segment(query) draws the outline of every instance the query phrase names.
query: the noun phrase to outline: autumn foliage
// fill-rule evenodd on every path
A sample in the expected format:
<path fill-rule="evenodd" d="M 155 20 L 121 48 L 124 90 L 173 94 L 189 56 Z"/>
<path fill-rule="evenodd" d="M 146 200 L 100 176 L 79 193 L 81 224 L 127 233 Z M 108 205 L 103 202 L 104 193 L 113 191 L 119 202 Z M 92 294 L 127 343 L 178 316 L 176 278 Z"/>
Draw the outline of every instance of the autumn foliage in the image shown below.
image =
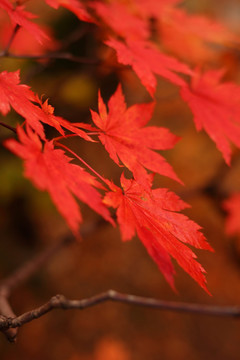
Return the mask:
<path fill-rule="evenodd" d="M 15 138 L 6 139 L 4 145 L 24 161 L 24 174 L 38 189 L 47 191 L 62 216 L 77 239 L 83 218 L 76 198 L 85 203 L 112 225 L 119 224 L 122 240 L 130 240 L 136 234 L 170 285 L 175 288 L 173 258 L 207 293 L 205 270 L 196 259 L 192 247 L 212 251 L 202 232 L 202 228 L 180 211 L 190 206 L 170 189 L 153 186 L 154 174 L 159 174 L 183 184 L 174 169 L 164 158 L 164 150 L 172 149 L 180 139 L 166 128 L 149 124 L 157 101 L 155 95 L 159 76 L 173 84 L 192 113 L 192 118 L 197 130 L 204 130 L 215 143 L 226 163 L 230 166 L 233 146 L 240 148 L 240 86 L 225 78 L 227 71 L 219 61 L 219 68 L 211 62 L 217 55 L 213 48 L 220 47 L 234 48 L 240 39 L 223 25 L 202 15 L 191 14 L 182 8 L 180 0 L 121 0 L 84 2 L 77 0 L 45 0 L 46 5 L 56 9 L 63 7 L 75 14 L 79 20 L 97 28 L 106 54 L 102 62 L 120 69 L 131 68 L 151 97 L 151 101 L 127 106 L 123 88 L 120 83 L 106 103 L 98 90 L 98 110 L 88 109 L 92 122 L 71 122 L 55 114 L 50 100 L 45 100 L 21 81 L 20 71 L 10 72 L 0 69 L 0 110 L 3 116 L 7 115 L 12 107 L 21 117 L 23 121 L 17 126 Z M 9 39 L 0 33 L 3 49 L 10 40 L 11 33 L 24 31 L 34 38 L 37 45 L 35 55 L 44 54 L 51 50 L 61 49 L 61 45 L 53 38 L 49 29 L 34 22 L 36 15 L 26 9 L 26 1 L 0 0 L 0 8 L 3 24 L 7 23 L 7 15 L 10 21 Z M 104 146 L 106 153 L 121 170 L 122 174 L 118 184 L 100 174 L 88 164 L 88 160 L 64 144 L 63 140 L 70 137 L 79 137 L 79 141 L 99 142 Z M 226 227 L 228 233 L 240 232 L 240 194 L 235 194 L 222 205 L 229 213 Z M 4 55 L 21 54 L 21 46 L 15 50 L 10 43 Z M 54 137 L 48 138 L 44 125 L 52 127 L 59 134 Z M 116 209 L 116 218 L 111 210 Z M 81 165 L 74 163 L 75 158 Z"/>

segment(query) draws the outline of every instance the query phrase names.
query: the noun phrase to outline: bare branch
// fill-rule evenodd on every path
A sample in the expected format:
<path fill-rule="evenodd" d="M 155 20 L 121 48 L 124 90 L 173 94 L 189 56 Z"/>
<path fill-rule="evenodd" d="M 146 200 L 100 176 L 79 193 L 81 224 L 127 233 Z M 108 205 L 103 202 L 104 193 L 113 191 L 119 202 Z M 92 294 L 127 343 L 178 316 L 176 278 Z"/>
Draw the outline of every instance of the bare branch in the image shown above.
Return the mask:
<path fill-rule="evenodd" d="M 4 291 L 0 291 L 0 315 L 0 319 L 13 318 L 16 316 L 13 311 L 9 303 L 7 298 L 4 293 Z M 18 330 L 16 329 L 7 328 L 2 330 L 9 342 L 15 342 Z"/>
<path fill-rule="evenodd" d="M 0 310 L 1 318 L 15 318 L 16 316 L 13 311 L 8 299 L 14 289 L 19 286 L 30 277 L 44 264 L 65 245 L 71 243 L 74 237 L 65 237 L 59 243 L 55 244 L 48 248 L 44 250 L 39 254 L 28 262 L 24 264 L 12 274 L 8 277 L 3 280 L 0 284 Z M 3 331 L 5 335 L 10 342 L 14 342 L 16 338 L 17 334 L 17 329 L 4 329 Z"/>
<path fill-rule="evenodd" d="M 15 128 L 0 121 L 0 126 L 2 126 L 14 132 L 15 133 L 16 133 L 16 129 Z"/>
<path fill-rule="evenodd" d="M 41 306 L 35 309 L 13 318 L 1 317 L 0 320 L 0 330 L 3 330 L 20 327 L 25 324 L 44 315 L 49 312 L 55 309 L 62 309 L 66 310 L 73 309 L 77 309 L 81 310 L 109 301 L 141 306 L 160 310 L 189 313 L 193 313 L 201 315 L 228 317 L 240 317 L 240 306 L 224 306 L 226 307 L 190 303 L 172 302 L 160 300 L 128 294 L 122 293 L 112 290 L 107 291 L 81 300 L 71 300 L 67 299 L 62 295 L 57 295 L 53 297 L 47 302 Z"/>
<path fill-rule="evenodd" d="M 4 293 L 4 297 L 9 297 L 13 290 L 31 277 L 35 273 L 39 270 L 39 268 L 43 265 L 50 259 L 60 250 L 65 246 L 75 242 L 75 237 L 71 234 L 69 234 L 64 237 L 57 243 L 50 246 L 37 255 L 32 259 L 24 264 L 10 275 L 0 282 L 0 295 Z M 102 219 L 100 217 L 99 221 L 84 225 L 79 233 L 83 237 L 85 237 L 92 233 L 101 225 L 107 223 Z M 1 307 L 0 312 L 1 314 Z"/>
<path fill-rule="evenodd" d="M 86 57 L 74 56 L 73 54 L 66 52 L 52 52 L 44 54 L 34 55 L 24 54 L 18 55 L 11 53 L 3 51 L 4 52 L 0 53 L 0 57 L 4 57 L 16 59 L 31 59 L 35 60 L 48 59 L 58 59 L 67 60 L 79 63 L 87 64 L 91 65 L 91 64 L 95 65 L 100 63 L 100 60 L 85 58 Z"/>
<path fill-rule="evenodd" d="M 92 59 L 88 59 L 83 57 L 75 56 L 73 54 L 66 52 L 52 52 L 44 54 L 34 55 L 25 54 L 17 55 L 9 52 L 9 50 L 15 37 L 17 33 L 21 26 L 17 24 L 14 28 L 10 38 L 5 48 L 5 49 L 0 52 L 0 58 L 3 57 L 11 58 L 16 59 L 35 59 L 33 60 L 42 59 L 60 59 L 87 64 L 98 64 L 99 60 Z M 74 33 L 72 38 L 69 38 L 69 43 L 76 40 L 84 34 L 85 30 L 79 31 L 78 29 L 78 32 Z M 67 44 L 66 42 L 65 47 Z"/>
<path fill-rule="evenodd" d="M 70 45 L 73 44 L 82 38 L 90 31 L 91 31 L 92 24 L 86 23 L 81 23 L 81 26 L 66 36 L 65 38 L 61 39 L 61 49 L 63 50 L 69 48 Z"/>
<path fill-rule="evenodd" d="M 64 238 L 58 243 L 51 246 L 44 250 L 39 254 L 35 257 L 26 263 L 25 263 L 12 274 L 8 277 L 3 280 L 0 284 L 0 291 L 4 292 L 4 296 L 9 297 L 11 293 L 15 288 L 19 286 L 25 281 L 29 278 L 43 265 L 51 258 L 64 246 L 74 241 L 73 237 L 68 236 Z"/>
<path fill-rule="evenodd" d="M 29 261 L 24 264 L 9 276 L 0 282 L 0 317 L 1 321 L 9 319 L 17 318 L 13 311 L 8 299 L 15 288 L 19 286 L 26 281 L 38 271 L 41 266 L 42 266 L 50 259 L 60 250 L 65 246 L 74 242 L 76 238 L 70 234 L 62 238 L 60 242 L 51 246 L 44 250 L 39 254 Z M 106 223 L 103 219 L 99 219 L 99 221 L 83 226 L 81 230 L 81 236 L 85 237 L 93 232 L 100 226 Z M 16 338 L 17 334 L 17 329 L 11 329 L 8 327 L 2 326 L 2 331 L 10 342 L 14 342 Z"/>

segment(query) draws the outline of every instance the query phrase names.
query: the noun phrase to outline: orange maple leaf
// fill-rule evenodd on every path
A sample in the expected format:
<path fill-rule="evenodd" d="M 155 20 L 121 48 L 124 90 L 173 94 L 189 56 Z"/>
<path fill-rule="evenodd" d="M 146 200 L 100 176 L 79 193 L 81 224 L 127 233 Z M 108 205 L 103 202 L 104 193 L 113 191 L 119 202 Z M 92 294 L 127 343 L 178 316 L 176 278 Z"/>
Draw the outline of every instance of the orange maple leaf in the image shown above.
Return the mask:
<path fill-rule="evenodd" d="M 193 113 L 196 127 L 198 131 L 204 129 L 215 143 L 217 147 L 221 152 L 227 164 L 230 164 L 231 150 L 229 142 L 233 142 L 236 146 L 240 148 L 240 87 L 234 83 L 228 82 L 220 82 L 224 72 L 221 70 L 212 70 L 202 74 L 198 70 L 192 78 L 192 82 L 189 87 L 186 83 L 181 90 L 181 96 L 188 104 Z"/>
<path fill-rule="evenodd" d="M 215 45 L 229 45 L 239 42 L 239 37 L 233 33 L 222 23 L 203 15 L 197 15 L 186 12 L 183 8 L 177 7 L 178 4 L 184 2 L 181 0 L 163 0 L 159 1 L 153 0 L 133 0 L 132 3 L 137 7 L 137 12 L 142 19 L 148 20 L 152 17 L 155 21 L 155 30 L 159 35 L 160 42 L 169 50 L 174 54 L 187 61 L 192 61 L 199 64 L 200 62 L 213 59 L 218 54 L 219 46 L 217 49 Z"/>
<path fill-rule="evenodd" d="M 221 23 L 208 18 L 203 15 L 195 15 L 189 14 L 182 9 L 174 9 L 174 8 L 167 11 L 163 14 L 159 16 L 159 31 L 161 40 L 166 47 L 168 49 L 181 58 L 187 61 L 191 61 L 197 64 L 214 59 L 219 52 L 219 45 L 226 45 L 228 46 L 239 42 L 239 37 L 234 34 Z"/>

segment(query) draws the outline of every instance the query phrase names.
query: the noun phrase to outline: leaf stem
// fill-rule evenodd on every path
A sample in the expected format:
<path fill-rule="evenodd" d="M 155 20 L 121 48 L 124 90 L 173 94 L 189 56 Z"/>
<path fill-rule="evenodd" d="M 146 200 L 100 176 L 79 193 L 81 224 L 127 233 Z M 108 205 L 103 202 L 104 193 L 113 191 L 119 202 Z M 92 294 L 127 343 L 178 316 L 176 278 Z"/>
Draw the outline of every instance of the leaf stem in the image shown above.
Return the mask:
<path fill-rule="evenodd" d="M 53 139 L 54 143 L 58 143 L 59 140 L 65 139 L 71 137 L 78 137 L 78 135 L 76 134 L 67 134 L 69 135 L 64 135 L 57 137 Z"/>
<path fill-rule="evenodd" d="M 59 146 L 63 148 L 69 152 L 80 161 L 91 171 L 103 182 L 107 185 L 108 185 L 108 181 L 103 177 L 95 170 L 86 162 L 78 155 L 72 150 L 70 149 L 66 146 L 62 144 L 57 141 L 54 143 L 58 146 Z"/>
<path fill-rule="evenodd" d="M 16 25 L 14 28 L 10 38 L 5 48 L 1 54 L 0 53 L 0 57 L 8 57 L 9 55 L 9 50 L 15 37 L 17 33 L 20 28 L 20 26 L 21 25 L 17 24 Z"/>

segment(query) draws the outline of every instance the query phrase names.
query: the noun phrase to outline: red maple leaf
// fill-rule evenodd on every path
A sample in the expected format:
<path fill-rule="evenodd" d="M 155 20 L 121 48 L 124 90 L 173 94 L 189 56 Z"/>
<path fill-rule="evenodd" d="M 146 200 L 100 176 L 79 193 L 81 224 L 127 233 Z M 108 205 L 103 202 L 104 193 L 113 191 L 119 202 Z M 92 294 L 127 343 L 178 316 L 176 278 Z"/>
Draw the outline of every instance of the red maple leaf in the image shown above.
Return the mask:
<path fill-rule="evenodd" d="M 189 87 L 186 83 L 181 90 L 181 96 L 188 104 L 193 113 L 196 127 L 198 131 L 204 129 L 215 143 L 217 147 L 222 153 L 227 164 L 230 164 L 231 150 L 229 142 L 233 142 L 238 147 L 240 147 L 240 86 L 230 82 L 219 83 L 223 75 L 223 70 L 212 70 L 202 74 L 197 71 L 192 78 L 192 82 Z"/>
<path fill-rule="evenodd" d="M 33 35 L 41 44 L 43 40 L 50 40 L 47 34 L 41 29 L 39 25 L 36 24 L 29 20 L 29 19 L 33 19 L 37 17 L 37 16 L 31 13 L 26 11 L 23 5 L 14 6 L 9 0 L 0 0 L 0 8 L 1 8 L 7 12 L 13 24 L 15 25 L 17 24 L 25 29 Z"/>
<path fill-rule="evenodd" d="M 175 194 L 165 189 L 155 189 L 150 193 L 145 191 L 143 187 L 134 180 L 128 180 L 122 174 L 121 181 L 122 189 L 113 184 L 108 183 L 112 191 L 107 193 L 104 199 L 104 203 L 117 209 L 117 218 L 120 228 L 123 240 L 129 240 L 134 236 L 136 232 L 150 255 L 156 263 L 170 285 L 174 288 L 174 268 L 171 261 L 171 257 L 175 259 L 182 268 L 207 292 L 206 281 L 204 274 L 205 270 L 196 260 L 196 256 L 192 250 L 185 245 L 188 244 L 200 249 L 212 250 L 201 231 L 199 226 L 184 215 L 177 212 L 189 206 L 184 202 Z"/>
<path fill-rule="evenodd" d="M 83 138 L 88 141 L 93 141 L 91 137 L 87 135 L 87 133 L 81 129 L 94 130 L 89 124 L 79 123 L 72 123 L 65 119 L 59 116 L 54 115 L 54 108 L 48 103 L 48 99 L 44 102 L 37 96 L 36 95 L 35 100 L 41 107 L 40 116 L 40 120 L 45 123 L 55 128 L 59 131 L 59 133 L 63 135 L 65 134 L 63 128 L 67 129 L 77 135 Z"/>
<path fill-rule="evenodd" d="M 26 134 L 22 128 L 18 127 L 17 131 L 20 142 L 10 139 L 5 142 L 5 146 L 24 160 L 25 176 L 32 181 L 39 190 L 44 190 L 48 191 L 52 199 L 58 210 L 65 219 L 73 232 L 76 236 L 78 235 L 79 225 L 82 219 L 78 204 L 72 194 L 88 205 L 107 220 L 113 223 L 108 210 L 102 202 L 101 195 L 94 187 L 103 187 L 95 179 L 81 167 L 70 162 L 72 159 L 65 155 L 64 151 L 59 149 L 55 149 L 52 141 L 46 141 L 43 148 L 39 138 L 28 126 Z"/>
<path fill-rule="evenodd" d="M 153 0 L 133 0 L 136 7 L 137 7 L 138 11 L 143 17 L 147 17 L 149 18 L 151 17 L 156 18 L 161 17 L 162 13 L 165 12 L 170 9 L 182 2 L 182 0 L 163 0 L 159 1 Z"/>
<path fill-rule="evenodd" d="M 116 91 L 109 100 L 108 105 L 109 110 L 108 112 L 100 94 L 98 102 L 99 110 L 99 114 L 93 111 L 91 111 L 93 121 L 100 130 L 98 135 L 100 140 L 105 147 L 113 161 L 119 165 L 119 159 L 133 174 L 136 180 L 146 187 L 148 183 L 147 173 L 144 167 L 152 171 L 171 178 L 181 182 L 171 167 L 161 155 L 151 150 L 163 150 L 172 148 L 178 139 L 175 135 L 171 134 L 168 129 L 154 126 L 144 127 L 150 120 L 154 107 L 154 103 L 142 104 L 136 104 L 127 109 L 121 86 L 119 85 Z"/>
<path fill-rule="evenodd" d="M 29 55 L 34 55 L 38 54 L 39 55 L 43 54 L 47 51 L 52 50 L 50 51 L 55 51 L 59 48 L 59 44 L 53 37 L 53 32 L 51 28 L 45 25 L 41 27 L 47 35 L 49 39 L 43 39 L 42 43 L 37 42 L 35 36 L 24 28 L 22 27 L 17 31 L 11 44 L 11 53 L 13 54 L 20 55 L 24 54 Z M 0 45 L 1 49 L 5 49 L 13 33 L 14 29 L 14 24 L 10 23 L 7 14 L 1 14 L 0 19 L 1 26 L 0 27 Z"/>
<path fill-rule="evenodd" d="M 72 12 L 81 20 L 87 22 L 96 22 L 88 12 L 85 7 L 80 0 L 45 0 L 46 3 L 50 6 L 56 9 L 58 9 L 60 6 L 65 8 Z"/>
<path fill-rule="evenodd" d="M 106 44 L 116 50 L 118 61 L 125 65 L 131 65 L 133 69 L 143 84 L 151 95 L 154 96 L 157 84 L 156 79 L 154 74 L 157 74 L 165 78 L 178 86 L 183 86 L 185 82 L 181 77 L 176 74 L 176 72 L 190 75 L 193 73 L 188 66 L 180 62 L 176 59 L 161 52 L 149 42 L 145 41 L 128 41 L 127 44 L 112 38 L 106 42 Z"/>
<path fill-rule="evenodd" d="M 148 38 L 150 34 L 147 21 L 142 19 L 135 14 L 131 12 L 131 7 L 127 4 L 115 2 L 109 4 L 97 2 L 91 2 L 92 7 L 97 14 L 116 34 L 126 39 L 133 40 L 144 40 Z"/>
<path fill-rule="evenodd" d="M 240 193 L 235 193 L 228 199 L 224 201 L 223 206 L 226 211 L 227 211 L 228 215 L 226 221 L 226 231 L 228 235 L 240 234 Z"/>
<path fill-rule="evenodd" d="M 91 131 L 91 126 L 80 123 L 72 123 L 60 117 L 54 115 L 54 108 L 48 104 L 48 99 L 44 102 L 35 95 L 28 86 L 20 83 L 19 71 L 11 72 L 3 71 L 5 72 L 0 73 L 0 111 L 4 116 L 9 112 L 11 107 L 26 120 L 27 124 L 30 125 L 41 138 L 45 140 L 45 136 L 42 122 L 47 124 L 55 128 L 63 135 L 64 135 L 63 127 L 88 141 L 93 141 L 81 128 L 90 129 Z M 35 105 L 37 102 L 40 106 Z"/>
<path fill-rule="evenodd" d="M 3 115 L 6 115 L 10 111 L 11 105 L 16 112 L 26 119 L 29 124 L 41 137 L 41 138 L 45 138 L 43 127 L 39 120 L 40 114 L 40 108 L 34 105 L 31 101 L 34 101 L 35 97 L 34 93 L 30 90 L 29 86 L 20 83 L 19 71 L 11 72 L 3 71 L 0 75 L 0 110 Z"/>

